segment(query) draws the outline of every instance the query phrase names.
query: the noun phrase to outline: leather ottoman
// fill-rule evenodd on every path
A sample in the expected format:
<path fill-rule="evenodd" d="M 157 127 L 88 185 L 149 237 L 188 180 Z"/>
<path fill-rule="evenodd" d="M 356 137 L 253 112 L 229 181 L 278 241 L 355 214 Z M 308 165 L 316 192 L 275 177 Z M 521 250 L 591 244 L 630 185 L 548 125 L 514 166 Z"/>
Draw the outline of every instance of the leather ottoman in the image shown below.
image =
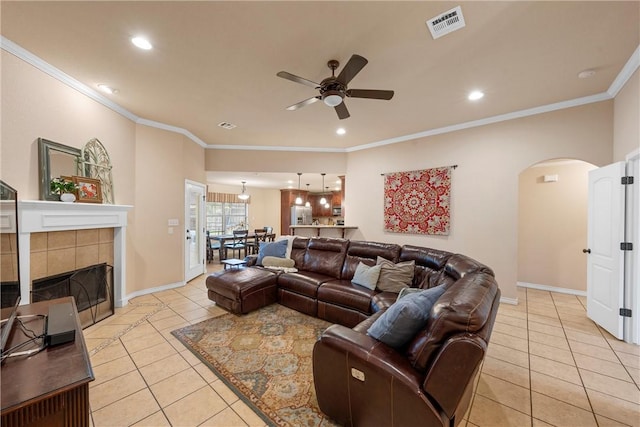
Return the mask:
<path fill-rule="evenodd" d="M 277 298 L 276 287 L 276 273 L 261 268 L 241 268 L 230 270 L 224 270 L 211 275 L 205 280 L 208 291 L 208 298 L 229 311 L 236 314 L 244 314 L 276 302 Z"/>

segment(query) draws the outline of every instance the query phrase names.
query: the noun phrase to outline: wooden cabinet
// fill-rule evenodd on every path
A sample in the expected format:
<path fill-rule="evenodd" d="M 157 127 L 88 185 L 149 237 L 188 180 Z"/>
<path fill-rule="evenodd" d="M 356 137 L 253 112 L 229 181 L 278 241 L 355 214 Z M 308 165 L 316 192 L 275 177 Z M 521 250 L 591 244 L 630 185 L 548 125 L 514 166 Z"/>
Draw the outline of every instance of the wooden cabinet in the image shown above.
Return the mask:
<path fill-rule="evenodd" d="M 2 406 L 0 424 L 5 427 L 44 426 L 50 427 L 79 426 L 89 426 L 89 382 L 95 380 L 77 312 L 72 297 L 57 299 L 19 306 L 18 315 L 44 315 L 52 304 L 68 303 L 73 309 L 73 324 L 75 328 L 75 341 L 66 344 L 52 347 L 28 357 L 8 358 L 2 365 L 0 378 L 1 402 Z M 10 337 L 8 344 L 12 347 L 24 342 L 30 338 L 24 334 L 13 333 Z M 29 323 L 29 327 L 37 331 L 44 330 L 44 322 L 37 318 Z M 9 313 L 4 308 L 1 317 L 8 317 Z"/>

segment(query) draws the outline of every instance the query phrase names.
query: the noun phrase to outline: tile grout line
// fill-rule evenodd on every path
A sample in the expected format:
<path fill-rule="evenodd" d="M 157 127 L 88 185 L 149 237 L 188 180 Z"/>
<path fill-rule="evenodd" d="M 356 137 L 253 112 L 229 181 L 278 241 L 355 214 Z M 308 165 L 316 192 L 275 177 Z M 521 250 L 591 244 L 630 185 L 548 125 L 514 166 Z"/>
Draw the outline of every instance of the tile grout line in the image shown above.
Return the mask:
<path fill-rule="evenodd" d="M 581 372 L 575 359 L 574 352 L 571 347 L 569 337 L 567 336 L 563 321 L 559 314 L 558 309 L 555 303 L 555 299 L 553 298 L 553 294 L 550 293 L 555 308 L 561 323 L 563 332 L 567 341 L 568 342 L 572 359 L 574 362 L 578 376 L 580 379 L 582 386 L 584 392 L 590 407 L 593 418 L 597 427 L 599 424 L 596 414 L 595 409 L 592 403 L 583 379 Z"/>
<path fill-rule="evenodd" d="M 532 427 L 534 418 L 533 401 L 532 379 L 531 360 L 530 335 L 529 332 L 529 307 L 528 288 L 525 288 L 525 302 L 524 300 L 525 308 L 525 313 L 527 329 L 527 348 L 528 352 L 527 356 L 528 364 L 529 395 L 530 401 L 530 424 Z"/>

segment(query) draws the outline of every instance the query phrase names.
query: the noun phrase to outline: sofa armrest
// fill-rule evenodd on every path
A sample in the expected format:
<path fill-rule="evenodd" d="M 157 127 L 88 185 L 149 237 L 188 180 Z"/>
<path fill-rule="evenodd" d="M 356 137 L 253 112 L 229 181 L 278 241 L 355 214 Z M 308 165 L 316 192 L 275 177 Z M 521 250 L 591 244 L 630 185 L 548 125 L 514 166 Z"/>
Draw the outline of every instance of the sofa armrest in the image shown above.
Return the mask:
<path fill-rule="evenodd" d="M 317 398 L 321 410 L 339 423 L 345 425 L 379 425 L 412 426 L 419 420 L 421 425 L 449 425 L 445 415 L 436 409 L 422 389 L 424 376 L 413 368 L 406 357 L 392 348 L 364 334 L 340 325 L 331 325 L 314 345 L 313 356 L 313 372 Z"/>
<path fill-rule="evenodd" d="M 434 359 L 427 373 L 423 386 L 426 394 L 436 401 L 449 418 L 462 417 L 469 406 L 474 386 L 474 381 L 479 371 L 487 349 L 487 343 L 477 336 L 469 334 L 459 334 L 446 341 Z"/>

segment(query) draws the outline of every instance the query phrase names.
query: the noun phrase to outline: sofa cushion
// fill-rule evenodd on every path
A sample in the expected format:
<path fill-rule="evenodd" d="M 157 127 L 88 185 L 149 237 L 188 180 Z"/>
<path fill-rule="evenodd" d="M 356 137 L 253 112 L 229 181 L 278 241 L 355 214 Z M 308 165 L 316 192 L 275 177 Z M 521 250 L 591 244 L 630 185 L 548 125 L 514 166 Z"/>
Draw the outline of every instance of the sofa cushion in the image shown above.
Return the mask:
<path fill-rule="evenodd" d="M 301 270 L 311 271 L 325 275 L 330 276 L 335 279 L 340 279 L 341 271 L 343 265 L 349 241 L 345 239 L 316 237 L 309 238 L 309 240 L 304 258 L 303 268 L 297 267 Z"/>
<path fill-rule="evenodd" d="M 317 297 L 318 301 L 322 301 L 337 306 L 349 308 L 367 314 L 371 312 L 370 306 L 372 297 L 376 291 L 362 286 L 352 284 L 350 281 L 340 280 L 332 280 L 321 285 L 318 289 Z"/>
<path fill-rule="evenodd" d="M 403 346 L 413 338 L 418 332 L 424 328 L 427 323 L 432 306 L 445 291 L 444 287 L 435 287 L 421 292 L 409 294 L 395 303 L 380 316 L 367 331 L 367 334 L 392 347 L 399 348 Z"/>
<path fill-rule="evenodd" d="M 370 266 L 361 262 L 357 266 L 355 273 L 351 282 L 356 285 L 363 286 L 369 289 L 374 290 L 377 284 L 381 269 L 381 265 Z"/>
<path fill-rule="evenodd" d="M 281 241 L 269 242 L 260 242 L 259 249 L 258 258 L 256 264 L 259 265 L 263 265 L 263 258 L 266 256 L 276 257 L 281 258 L 285 258 L 288 242 L 287 240 L 279 240 Z"/>
<path fill-rule="evenodd" d="M 308 271 L 297 271 L 299 272 L 287 273 L 283 273 L 278 276 L 277 284 L 279 288 L 288 290 L 292 292 L 316 299 L 317 297 L 318 287 L 323 283 L 334 279 L 333 278 L 322 274 Z"/>
<path fill-rule="evenodd" d="M 411 285 L 413 278 L 415 265 L 415 261 L 408 261 L 396 264 L 382 257 L 378 257 L 376 264 L 381 266 L 381 270 L 377 285 L 377 288 L 382 291 L 386 291 L 398 293 L 403 288 L 408 287 Z"/>

